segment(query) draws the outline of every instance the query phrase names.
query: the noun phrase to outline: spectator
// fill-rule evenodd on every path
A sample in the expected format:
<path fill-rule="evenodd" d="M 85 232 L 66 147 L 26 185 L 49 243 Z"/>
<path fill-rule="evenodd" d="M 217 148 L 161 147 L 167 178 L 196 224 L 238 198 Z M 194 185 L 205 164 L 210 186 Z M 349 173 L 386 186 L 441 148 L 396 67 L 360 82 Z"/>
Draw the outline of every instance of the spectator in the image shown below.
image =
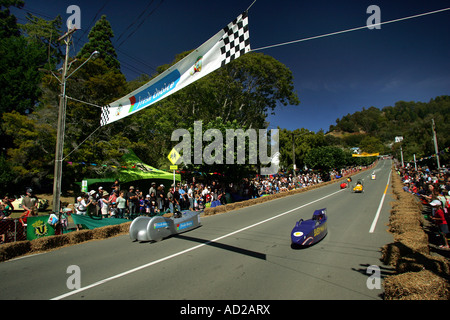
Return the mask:
<path fill-rule="evenodd" d="M 174 209 L 175 201 L 173 191 L 173 187 L 170 187 L 169 192 L 168 190 L 167 196 L 169 207 L 170 212 L 173 213 L 174 213 Z"/>
<path fill-rule="evenodd" d="M 153 192 L 156 196 L 157 192 L 156 184 L 157 183 L 153 182 L 152 181 L 151 186 L 149 190 L 149 193 L 147 194 L 152 195 Z"/>
<path fill-rule="evenodd" d="M 440 233 L 443 239 L 444 244 L 440 246 L 439 247 L 443 249 L 449 249 L 449 246 L 447 236 L 449 232 L 448 227 L 448 225 L 444 215 L 444 211 L 442 209 L 442 205 L 441 201 L 437 200 L 433 200 L 430 204 L 435 210 L 434 214 L 432 218 L 435 222 L 437 225 L 439 229 L 439 233 Z"/>
<path fill-rule="evenodd" d="M 105 191 L 102 192 L 102 198 L 98 201 L 101 202 L 101 214 L 102 218 L 106 218 L 109 216 L 110 212 L 110 208 L 109 193 Z"/>
<path fill-rule="evenodd" d="M 165 211 L 165 198 L 164 189 L 164 185 L 161 184 L 157 189 L 156 197 L 157 201 L 157 205 L 160 212 L 163 211 Z"/>
<path fill-rule="evenodd" d="M 26 195 L 22 200 L 22 206 L 25 212 L 26 213 L 30 214 L 32 209 L 35 208 L 37 212 L 38 204 L 38 199 L 31 193 L 33 192 L 31 188 L 28 188 L 26 191 Z"/>
<path fill-rule="evenodd" d="M 117 205 L 118 213 L 117 217 L 122 219 L 125 217 L 126 211 L 127 202 L 125 198 L 125 195 L 123 191 L 121 191 L 118 198 L 117 199 Z"/>
<path fill-rule="evenodd" d="M 117 196 L 120 192 L 120 184 L 119 180 L 115 180 L 115 181 L 111 187 L 111 189 L 115 191 L 117 194 Z"/>
<path fill-rule="evenodd" d="M 187 192 L 188 199 L 189 205 L 189 210 L 194 210 L 194 189 L 193 184 L 190 184 L 189 188 Z"/>
<path fill-rule="evenodd" d="M 129 190 L 126 196 L 127 201 L 128 213 L 128 219 L 133 219 L 137 216 L 136 215 L 139 205 L 139 200 L 137 195 L 133 186 L 130 186 Z"/>
<path fill-rule="evenodd" d="M 174 210 L 179 211 L 181 210 L 180 203 L 180 190 L 179 186 L 176 186 L 174 193 L 173 191 L 174 203 Z"/>
<path fill-rule="evenodd" d="M 78 198 L 77 196 L 77 202 L 75 205 L 75 213 L 79 215 L 86 215 L 87 209 L 87 197 L 83 197 L 79 196 Z"/>
<path fill-rule="evenodd" d="M 91 216 L 93 215 L 97 216 L 98 212 L 97 207 L 96 194 L 95 190 L 91 190 L 87 196 L 88 197 L 87 206 L 87 214 Z"/>
<path fill-rule="evenodd" d="M 2 210 L 1 210 L 0 214 L 2 217 L 2 219 L 6 218 L 10 216 L 14 209 L 12 204 L 8 196 L 5 196 L 1 202 L 0 202 L 2 206 Z"/>
<path fill-rule="evenodd" d="M 27 218 L 30 216 L 37 216 L 38 214 L 38 212 L 37 207 L 33 206 L 30 211 L 24 211 L 19 218 L 20 223 L 25 227 L 27 226 Z"/>

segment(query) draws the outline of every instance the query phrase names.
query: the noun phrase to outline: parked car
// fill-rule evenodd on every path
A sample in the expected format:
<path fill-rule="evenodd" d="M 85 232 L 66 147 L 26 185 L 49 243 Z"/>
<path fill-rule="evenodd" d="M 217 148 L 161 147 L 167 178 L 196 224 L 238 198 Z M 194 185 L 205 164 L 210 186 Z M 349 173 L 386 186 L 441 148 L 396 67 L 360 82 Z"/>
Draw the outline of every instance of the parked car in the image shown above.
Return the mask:
<path fill-rule="evenodd" d="M 15 197 L 14 201 L 11 202 L 14 209 L 14 211 L 23 211 L 22 203 L 23 199 L 26 196 L 22 195 L 19 197 Z M 49 201 L 46 199 L 42 199 L 38 198 L 38 209 L 39 211 L 43 211 L 47 209 L 49 206 Z"/>

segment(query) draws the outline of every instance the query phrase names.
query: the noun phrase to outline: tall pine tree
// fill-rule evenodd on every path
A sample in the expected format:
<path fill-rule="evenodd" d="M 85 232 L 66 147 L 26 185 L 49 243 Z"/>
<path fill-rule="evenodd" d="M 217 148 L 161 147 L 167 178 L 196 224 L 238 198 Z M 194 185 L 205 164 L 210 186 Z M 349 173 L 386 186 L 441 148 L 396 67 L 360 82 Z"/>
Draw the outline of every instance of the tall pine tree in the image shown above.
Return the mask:
<path fill-rule="evenodd" d="M 97 22 L 91 30 L 88 35 L 89 42 L 85 44 L 78 55 L 79 58 L 83 59 L 87 59 L 94 51 L 98 51 L 101 57 L 106 63 L 109 68 L 115 69 L 120 73 L 120 64 L 117 58 L 117 54 L 111 40 L 114 36 L 111 26 L 105 15 L 103 15 Z"/>

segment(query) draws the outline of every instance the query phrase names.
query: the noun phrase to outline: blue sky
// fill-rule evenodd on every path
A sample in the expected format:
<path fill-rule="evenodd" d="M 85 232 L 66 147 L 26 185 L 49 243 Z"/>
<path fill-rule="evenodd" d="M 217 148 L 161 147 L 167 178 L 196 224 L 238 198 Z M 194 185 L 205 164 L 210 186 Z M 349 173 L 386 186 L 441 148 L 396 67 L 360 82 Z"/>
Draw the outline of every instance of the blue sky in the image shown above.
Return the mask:
<path fill-rule="evenodd" d="M 450 95 L 450 11 L 381 26 L 380 30 L 363 30 L 257 51 L 272 56 L 286 65 L 293 72 L 295 89 L 301 102 L 299 106 L 281 106 L 277 108 L 275 116 L 269 116 L 270 128 L 280 127 L 290 129 L 305 128 L 316 132 L 322 129 L 326 132 L 341 117 L 372 106 L 379 108 L 393 105 L 399 100 L 427 102 L 438 95 Z M 65 21 L 70 15 L 66 13 L 67 6 L 74 4 L 80 6 L 82 29 L 77 31 L 71 54 L 75 55 L 87 40 L 87 34 L 97 19 L 104 13 L 111 24 L 115 35 L 113 39 L 123 71 L 129 81 L 143 73 L 152 74 L 157 66 L 172 62 L 176 54 L 198 47 L 250 6 L 254 0 L 229 0 L 225 1 L 205 0 L 132 0 L 128 1 L 112 0 L 25 0 L 25 10 L 12 10 L 22 24 L 24 13 L 29 12 L 45 18 L 52 18 L 59 14 Z M 370 5 L 377 5 L 381 9 L 381 22 L 450 7 L 450 0 L 413 1 L 409 0 L 318 0 L 314 1 L 294 0 L 257 0 L 249 11 L 250 42 L 253 49 L 348 29 L 364 26 L 370 15 L 365 12 Z"/>

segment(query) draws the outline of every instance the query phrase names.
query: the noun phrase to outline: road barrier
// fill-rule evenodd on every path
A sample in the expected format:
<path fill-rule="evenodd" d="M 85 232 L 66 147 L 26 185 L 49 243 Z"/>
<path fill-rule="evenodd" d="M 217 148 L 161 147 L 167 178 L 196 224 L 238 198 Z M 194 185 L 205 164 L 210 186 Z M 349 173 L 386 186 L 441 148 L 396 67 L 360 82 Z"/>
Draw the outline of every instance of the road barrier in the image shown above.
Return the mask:
<path fill-rule="evenodd" d="M 422 205 L 413 194 L 404 191 L 400 177 L 394 173 L 392 181 L 392 192 L 395 200 L 392 204 L 389 226 L 389 230 L 394 236 L 394 242 L 383 246 L 381 260 L 386 264 L 394 267 L 397 274 L 386 277 L 384 283 L 385 292 L 384 300 L 448 300 L 450 296 L 448 279 L 450 275 L 450 265 L 447 259 L 441 256 L 431 255 L 428 236 L 424 230 L 425 220 L 422 213 Z M 392 172 L 396 172 L 394 167 Z"/>

